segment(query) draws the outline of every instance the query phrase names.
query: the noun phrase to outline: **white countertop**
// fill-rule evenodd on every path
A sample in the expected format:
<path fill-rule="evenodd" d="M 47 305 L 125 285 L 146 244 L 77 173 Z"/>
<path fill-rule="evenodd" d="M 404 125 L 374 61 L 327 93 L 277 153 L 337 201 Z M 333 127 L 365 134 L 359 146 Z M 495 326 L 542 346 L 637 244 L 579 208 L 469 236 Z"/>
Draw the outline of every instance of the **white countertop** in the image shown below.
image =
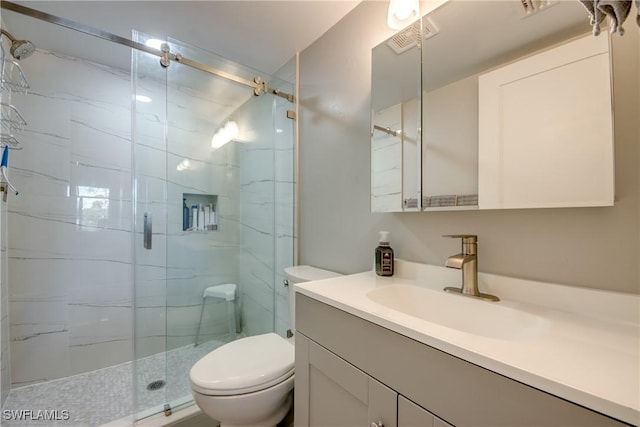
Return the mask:
<path fill-rule="evenodd" d="M 481 292 L 498 295 L 502 300 L 497 303 L 478 301 L 483 304 L 498 304 L 541 317 L 548 321 L 548 327 L 539 335 L 517 339 L 503 339 L 467 333 L 424 320 L 386 307 L 369 299 L 367 293 L 379 287 L 397 284 L 417 286 L 439 291 L 445 286 L 460 286 L 461 271 L 442 267 L 396 260 L 396 275 L 387 278 L 379 277 L 372 271 L 329 279 L 296 284 L 296 291 L 428 345 L 513 379 L 620 420 L 636 425 L 640 425 L 640 296 L 537 282 L 479 273 L 479 285 Z M 449 295 L 453 298 L 467 298 L 456 295 Z"/>

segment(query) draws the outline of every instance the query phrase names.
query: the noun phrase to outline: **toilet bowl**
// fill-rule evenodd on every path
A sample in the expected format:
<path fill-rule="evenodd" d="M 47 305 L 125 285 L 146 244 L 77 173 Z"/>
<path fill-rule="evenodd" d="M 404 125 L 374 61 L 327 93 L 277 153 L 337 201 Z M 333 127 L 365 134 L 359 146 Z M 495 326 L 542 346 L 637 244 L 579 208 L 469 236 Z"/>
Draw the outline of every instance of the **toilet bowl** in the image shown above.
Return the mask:
<path fill-rule="evenodd" d="M 287 340 L 274 333 L 267 333 L 237 340 L 224 345 L 206 355 L 193 366 L 190 372 L 190 382 L 195 402 L 206 415 L 220 422 L 221 427 L 258 426 L 274 426 L 286 416 L 292 405 L 294 381 L 294 352 L 293 339 Z M 294 329 L 295 302 L 293 284 L 313 280 L 319 280 L 339 276 L 339 274 L 309 266 L 298 266 L 285 269 L 289 292 L 289 303 L 292 329 Z"/>

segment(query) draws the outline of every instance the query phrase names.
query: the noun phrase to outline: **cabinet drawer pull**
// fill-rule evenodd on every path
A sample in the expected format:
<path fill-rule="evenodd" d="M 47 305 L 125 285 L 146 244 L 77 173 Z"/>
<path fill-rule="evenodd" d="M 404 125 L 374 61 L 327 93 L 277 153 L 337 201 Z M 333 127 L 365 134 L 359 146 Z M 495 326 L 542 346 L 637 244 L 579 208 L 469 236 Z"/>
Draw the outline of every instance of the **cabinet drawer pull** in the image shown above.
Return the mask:
<path fill-rule="evenodd" d="M 377 421 L 379 422 L 372 422 L 370 427 L 384 427 L 384 423 L 383 425 L 382 421 Z"/>

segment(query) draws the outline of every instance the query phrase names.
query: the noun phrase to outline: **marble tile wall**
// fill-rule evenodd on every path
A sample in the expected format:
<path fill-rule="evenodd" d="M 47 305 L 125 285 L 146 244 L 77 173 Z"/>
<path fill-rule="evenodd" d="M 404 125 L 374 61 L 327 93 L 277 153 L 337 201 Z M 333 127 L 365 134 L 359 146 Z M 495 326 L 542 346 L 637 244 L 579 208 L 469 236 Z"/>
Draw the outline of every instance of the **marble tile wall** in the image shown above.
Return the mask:
<path fill-rule="evenodd" d="M 204 113 L 222 103 L 213 96 L 173 81 L 167 90 L 151 75 L 137 81 L 137 90 L 155 99 L 151 104 L 136 103 L 135 148 L 131 142 L 131 78 L 130 74 L 77 59 L 39 51 L 23 63 L 33 89 L 18 105 L 29 123 L 24 135 L 24 149 L 11 157 L 11 174 L 21 192 L 0 215 L 10 226 L 1 232 L 9 265 L 7 279 L 10 320 L 0 304 L 0 317 L 8 323 L 11 357 L 16 362 L 11 365 L 12 387 L 18 387 L 103 368 L 194 343 L 199 323 L 205 287 L 225 283 L 238 283 L 247 333 L 273 331 L 275 308 L 279 334 L 288 327 L 288 312 L 282 270 L 293 263 L 293 122 L 286 118 L 286 110 L 293 108 L 287 101 L 271 96 L 253 98 L 233 114 L 253 124 L 245 128 L 268 135 L 255 145 L 237 141 L 212 152 L 209 141 L 217 125 Z M 214 194 L 218 197 L 219 231 L 187 232 L 182 231 L 182 193 Z M 202 340 L 219 337 L 228 333 L 226 305 L 223 301 L 209 301 L 203 315 Z M 142 249 L 142 212 L 152 211 L 154 223 L 153 251 Z M 132 207 L 132 147 L 136 161 L 135 189 L 138 203 Z M 135 209 L 136 235 L 132 236 Z M 177 168 L 187 160 L 189 167 Z"/>
<path fill-rule="evenodd" d="M 133 96 L 147 96 L 152 102 L 136 102 L 133 114 L 135 125 L 133 138 L 135 143 L 132 152 L 136 173 L 134 184 L 136 193 L 134 251 L 134 297 L 135 303 L 134 318 L 135 355 L 138 359 L 164 351 L 166 344 L 166 270 L 167 262 L 166 255 L 167 233 L 166 212 L 167 208 L 166 197 L 167 186 L 166 177 L 167 164 L 165 131 L 166 111 L 166 90 L 164 85 L 165 71 L 150 65 L 150 58 L 141 53 L 135 53 L 136 71 L 132 75 Z M 145 212 L 152 212 L 153 228 L 152 250 L 144 250 L 143 245 L 143 216 Z"/>
<path fill-rule="evenodd" d="M 234 143 L 213 151 L 210 145 L 211 137 L 219 124 L 209 112 L 234 108 L 212 90 L 207 93 L 208 82 L 201 72 L 174 65 L 166 71 L 157 66 L 157 58 L 138 53 L 138 73 L 134 76 L 136 93 L 153 98 L 151 103 L 136 103 L 136 155 L 138 200 L 136 222 L 141 231 L 143 212 L 152 211 L 154 226 L 154 248 L 149 251 L 142 248 L 142 236 L 136 236 L 136 357 L 142 357 L 195 343 L 202 312 L 201 341 L 228 335 L 228 322 L 226 302 L 209 298 L 203 311 L 203 290 L 212 285 L 238 282 L 239 225 L 238 212 L 238 192 L 239 160 Z M 183 231 L 183 193 L 215 195 L 217 202 L 218 231 Z M 167 370 L 174 370 L 167 361 Z M 182 49 L 174 44 L 171 49 Z"/>
<path fill-rule="evenodd" d="M 8 244 L 8 269 L 12 383 L 14 387 L 55 379 L 128 361 L 133 357 L 131 262 L 131 152 L 130 74 L 80 60 L 39 51 L 22 64 L 31 84 L 30 94 L 14 101 L 28 123 L 22 136 L 23 150 L 14 152 L 10 162 L 12 180 L 21 193 L 8 202 Z"/>
<path fill-rule="evenodd" d="M 284 286 L 285 273 L 284 269 L 295 264 L 295 128 L 295 122 L 287 117 L 287 111 L 295 111 L 295 105 L 281 98 L 275 98 L 274 119 L 275 129 L 274 148 L 275 172 L 274 170 L 275 188 L 275 287 L 276 292 L 275 307 L 275 332 L 286 337 L 286 331 L 291 328 L 289 306 L 289 288 Z M 280 80 L 273 81 L 272 85 L 287 93 L 294 94 L 295 89 L 293 84 L 287 82 L 295 82 L 295 57 L 275 74 Z"/>
<path fill-rule="evenodd" d="M 10 390 L 11 382 L 9 340 L 8 296 L 7 261 L 7 204 L 0 201 L 0 407 L 3 406 Z M 11 92 L 3 88 L 0 92 L 0 100 L 5 103 L 11 104 Z M 10 47 L 6 38 L 2 38 L 2 44 L 3 52 L 8 52 Z M 2 22 L 2 28 L 4 28 L 4 22 Z M 1 131 L 5 134 L 5 128 Z"/>
<path fill-rule="evenodd" d="M 156 294 L 157 299 L 165 298 L 168 308 L 164 318 L 165 330 L 156 324 L 157 347 L 163 344 L 159 339 L 164 331 L 168 350 L 195 342 L 203 300 L 203 290 L 209 286 L 225 283 L 236 283 L 239 290 L 237 305 L 242 314 L 243 333 L 249 335 L 272 331 L 275 317 L 282 319 L 279 332 L 284 335 L 288 324 L 288 304 L 282 280 L 284 267 L 293 264 L 293 122 L 286 118 L 286 110 L 293 108 L 291 102 L 271 96 L 253 97 L 249 91 L 246 104 L 230 106 L 219 95 L 237 89 L 232 87 L 206 92 L 201 87 L 209 87 L 216 78 L 202 82 L 202 74 L 184 69 L 170 70 L 168 76 L 167 184 L 166 265 L 166 295 Z M 219 230 L 207 232 L 182 232 L 182 193 L 211 194 L 218 198 Z M 217 338 L 228 332 L 226 304 L 218 300 L 208 300 L 203 316 L 201 339 Z M 221 123 L 212 121 L 212 111 L 220 112 L 215 117 L 225 116 L 237 121 L 241 130 L 239 140 L 212 151 L 210 147 L 211 137 Z M 203 52 L 188 46 L 176 48 L 190 57 L 198 58 Z M 220 58 L 212 56 L 199 59 L 218 66 Z M 283 82 L 281 89 L 292 92 L 291 84 Z M 159 170 L 148 175 L 157 177 L 163 173 Z M 138 325 L 137 337 L 145 336 Z M 145 112 L 146 117 L 155 117 L 156 113 Z M 151 136 L 149 145 L 160 138 Z M 149 330 L 149 340 L 153 339 L 153 331 Z M 164 203 L 158 198 L 155 203 Z"/>
<path fill-rule="evenodd" d="M 188 89 L 182 88 L 170 90 L 168 145 L 168 180 L 169 184 L 167 264 L 167 324 L 168 350 L 194 343 L 202 310 L 204 288 L 227 283 L 238 283 L 239 225 L 239 172 L 240 166 L 237 147 L 233 144 L 228 144 L 217 150 L 211 150 L 211 138 L 219 125 L 204 114 L 221 101 L 212 93 L 203 92 L 199 89 Z M 218 221 L 218 230 L 182 232 L 183 193 L 214 195 L 217 201 L 216 214 Z M 203 313 L 201 340 L 228 334 L 228 324 L 226 302 L 218 299 L 209 299 Z M 189 114 L 181 114 L 180 105 L 190 105 Z M 190 165 L 184 169 L 177 167 L 186 161 Z"/>
<path fill-rule="evenodd" d="M 261 97 L 252 99 L 245 104 L 240 112 L 234 116 L 240 130 L 240 143 L 236 143 L 239 147 L 242 167 L 240 171 L 241 244 L 240 263 L 240 281 L 243 323 L 243 330 L 248 336 L 273 331 L 274 327 L 275 294 L 274 281 L 274 227 L 275 221 L 274 202 L 274 161 L 272 115 L 271 111 L 273 99 Z M 255 129 L 270 129 L 270 132 L 256 132 Z"/>
<path fill-rule="evenodd" d="M 262 97 L 249 101 L 235 116 L 242 133 L 240 182 L 241 188 L 240 206 L 241 210 L 241 252 L 240 275 L 244 332 L 250 335 L 274 331 L 285 337 L 289 326 L 288 289 L 283 285 L 284 268 L 293 264 L 294 238 L 293 226 L 294 220 L 294 145 L 294 122 L 287 118 L 287 110 L 293 109 L 293 104 L 279 97 Z M 270 84 L 288 93 L 294 92 L 292 85 L 284 81 L 272 80 Z"/>
<path fill-rule="evenodd" d="M 9 341 L 9 323 L 8 298 L 7 255 L 6 237 L 2 238 L 2 236 L 7 236 L 7 204 L 0 201 L 0 408 L 3 405 L 9 393 L 11 386 L 11 365 Z"/>

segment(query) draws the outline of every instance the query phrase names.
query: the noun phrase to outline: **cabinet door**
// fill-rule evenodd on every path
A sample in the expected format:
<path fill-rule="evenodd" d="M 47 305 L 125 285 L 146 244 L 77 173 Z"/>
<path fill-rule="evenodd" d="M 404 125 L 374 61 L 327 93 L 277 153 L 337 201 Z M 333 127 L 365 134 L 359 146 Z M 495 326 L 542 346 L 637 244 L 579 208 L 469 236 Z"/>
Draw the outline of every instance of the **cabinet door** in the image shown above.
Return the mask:
<path fill-rule="evenodd" d="M 434 417 L 431 413 L 402 396 L 398 396 L 398 427 L 432 427 L 434 424 Z"/>
<path fill-rule="evenodd" d="M 481 209 L 511 208 L 540 208 L 586 206 L 612 206 L 614 201 L 614 172 L 613 131 L 610 64 L 608 38 L 588 36 L 488 72 L 479 77 L 479 204 Z"/>
<path fill-rule="evenodd" d="M 295 426 L 361 426 L 382 425 L 386 427 L 397 427 L 397 394 L 393 391 L 337 356 L 310 340 L 300 338 L 300 333 L 296 337 L 296 407 Z M 306 367 L 299 365 L 304 365 L 303 358 L 308 360 Z M 298 376 L 298 366 L 300 366 L 302 375 Z"/>
<path fill-rule="evenodd" d="M 398 427 L 452 427 L 451 425 L 435 416 L 425 409 L 418 405 L 410 401 L 403 396 L 398 396 Z"/>

